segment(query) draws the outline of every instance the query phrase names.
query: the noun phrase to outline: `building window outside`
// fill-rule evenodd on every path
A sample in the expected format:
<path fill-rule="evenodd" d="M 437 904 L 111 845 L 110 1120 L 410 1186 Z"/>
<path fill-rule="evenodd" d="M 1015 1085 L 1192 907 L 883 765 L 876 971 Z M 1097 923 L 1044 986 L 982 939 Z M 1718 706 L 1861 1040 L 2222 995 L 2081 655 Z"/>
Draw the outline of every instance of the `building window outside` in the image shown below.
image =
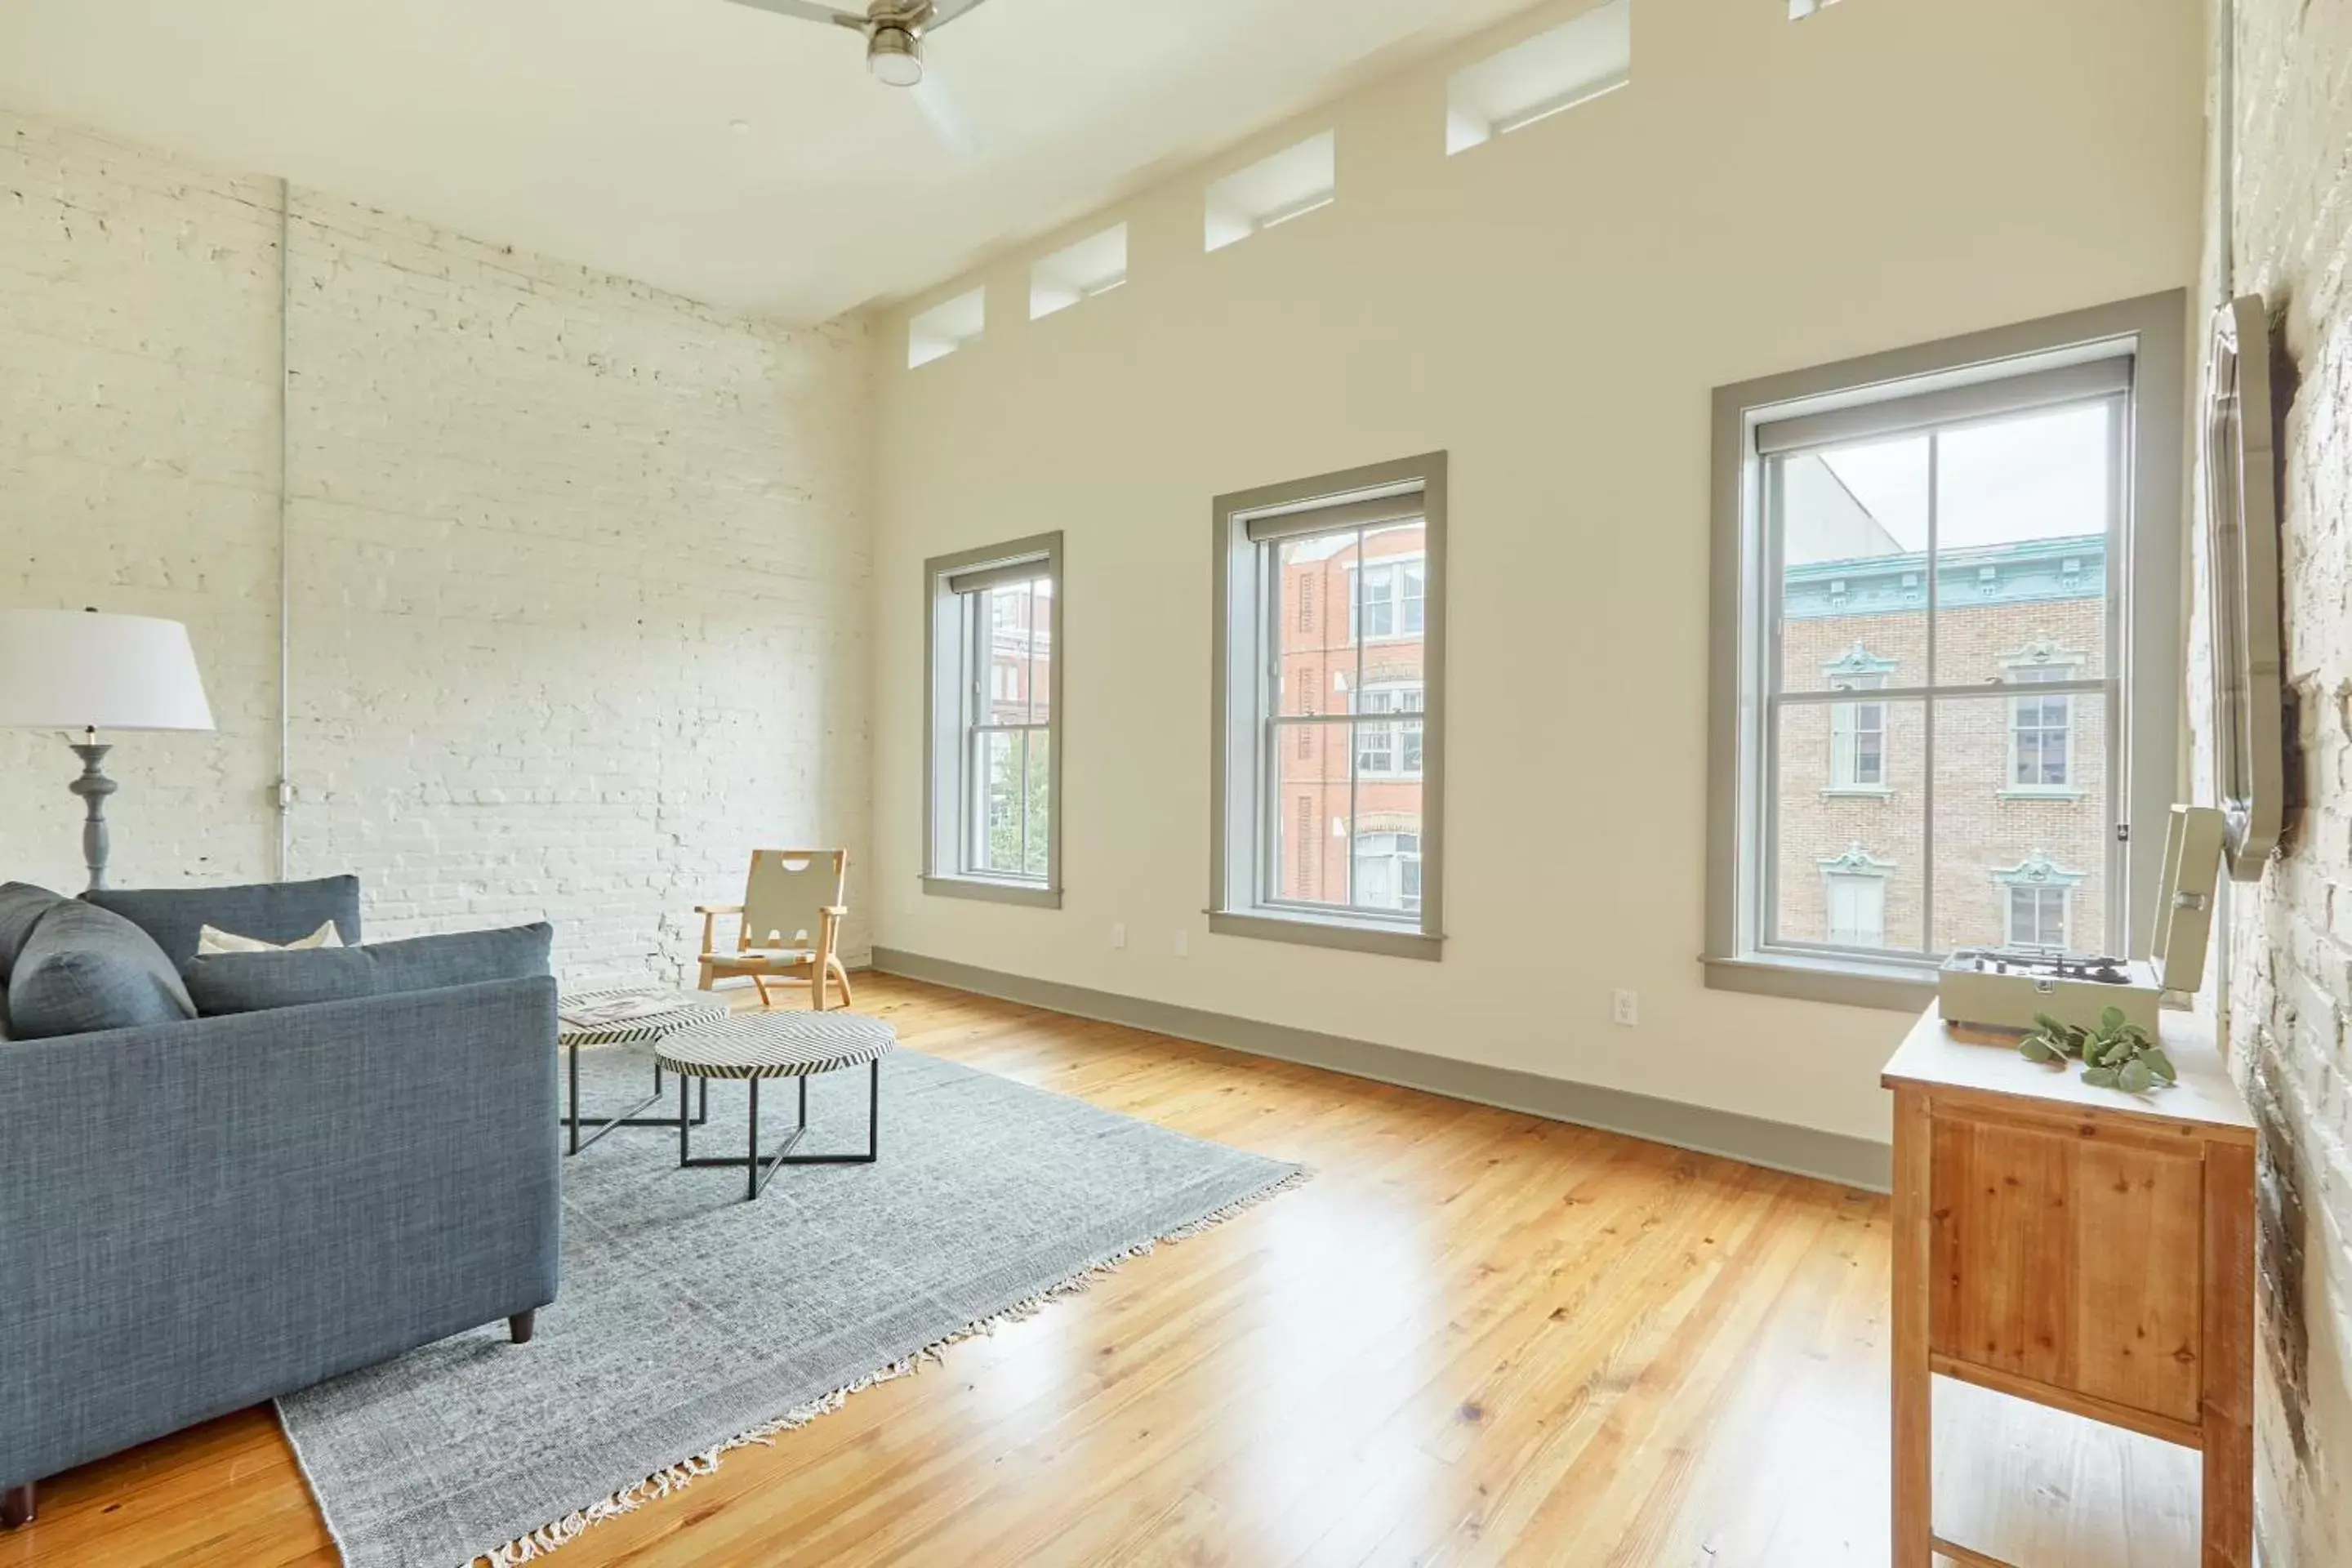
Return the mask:
<path fill-rule="evenodd" d="M 1882 702 L 1833 704 L 1830 710 L 1832 752 L 1829 786 L 1833 790 L 1877 790 L 1885 788 L 1885 707 Z M 1880 689 L 1887 680 L 1880 674 L 1852 674 L 1836 679 L 1831 689 L 1857 691 Z"/>
<path fill-rule="evenodd" d="M 2056 690 L 2013 697 L 2010 704 L 2010 791 L 2018 795 L 2076 793 L 2077 783 L 2072 767 L 2075 700 L 2070 691 Z M 2078 679 L 2084 657 L 2042 637 L 2003 661 L 2009 684 L 2029 686 L 2064 686 Z"/>
<path fill-rule="evenodd" d="M 2009 888 L 2009 922 L 2006 943 L 2012 947 L 2063 950 L 2067 945 L 2067 910 L 2070 890 L 2063 887 L 2015 885 Z"/>
<path fill-rule="evenodd" d="M 2089 879 L 2084 873 L 2068 868 L 2038 847 L 2013 866 L 1995 869 L 1992 878 L 2006 905 L 2005 946 L 2062 950 L 2068 948 L 2073 935 L 2074 892 Z"/>
<path fill-rule="evenodd" d="M 1375 641 L 1423 636 L 1424 625 L 1425 567 L 1419 559 L 1381 563 L 1367 563 L 1361 570 L 1360 594 L 1353 599 L 1352 622 L 1362 628 L 1358 640 Z"/>
<path fill-rule="evenodd" d="M 1411 832 L 1361 835 L 1357 841 L 1354 860 L 1354 900 L 1368 907 L 1391 909 L 1406 912 L 1417 911 L 1421 903 L 1422 868 L 1419 836 Z"/>
<path fill-rule="evenodd" d="M 1885 879 L 1882 875 L 1825 874 L 1829 942 L 1833 945 L 1873 950 L 1885 947 Z"/>
<path fill-rule="evenodd" d="M 1217 808 L 1213 849 L 1212 931 L 1433 959 L 1439 954 L 1443 616 L 1444 454 L 1221 498 L 1215 507 L 1220 640 L 1213 756 Z"/>
<path fill-rule="evenodd" d="M 937 559 L 926 564 L 929 680 L 927 754 L 925 889 L 929 892 L 1055 906 L 1059 905 L 1060 534 Z"/>
<path fill-rule="evenodd" d="M 1714 985 L 1916 1008 L 1949 951 L 2026 939 L 2128 949 L 2136 913 L 2119 895 L 2126 875 L 2156 879 L 2152 850 L 2116 833 L 2118 823 L 2160 816 L 2171 773 L 2179 699 L 2165 676 L 2178 662 L 2179 398 L 2185 356 L 2179 296 L 2163 296 L 1717 392 L 1717 553 L 1707 974 Z M 1884 859 L 1884 875 L 1832 865 L 1860 842 Z M 2016 869 L 2038 858 L 2079 869 L 2021 884 Z M 2109 750 L 2125 734 L 2141 750 L 2128 760 Z"/>
<path fill-rule="evenodd" d="M 1360 773 L 1404 777 L 1421 774 L 1423 735 L 1419 724 L 1405 721 L 1395 723 L 1363 723 L 1357 726 L 1358 768 Z M 1392 713 L 1420 715 L 1423 710 L 1424 692 L 1417 686 L 1376 685 L 1365 688 L 1358 696 L 1357 712 L 1367 714 Z"/>

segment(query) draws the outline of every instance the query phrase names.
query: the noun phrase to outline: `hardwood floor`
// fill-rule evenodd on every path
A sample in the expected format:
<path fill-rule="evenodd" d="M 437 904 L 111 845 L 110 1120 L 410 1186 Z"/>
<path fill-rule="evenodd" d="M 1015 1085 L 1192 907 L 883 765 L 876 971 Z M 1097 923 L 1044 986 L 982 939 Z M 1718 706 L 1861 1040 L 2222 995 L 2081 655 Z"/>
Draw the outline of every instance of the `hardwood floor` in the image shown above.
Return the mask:
<path fill-rule="evenodd" d="M 904 1044 L 1216 1140 L 1310 1163 L 1318 1179 L 1198 1237 L 1163 1248 L 1027 1321 L 958 1347 L 918 1375 L 878 1386 L 770 1448 L 743 1450 L 681 1493 L 593 1530 L 556 1559 L 570 1568 L 699 1564 L 1199 1565 L 1505 1563 L 1822 1568 L 1887 1562 L 1887 1213 L 1885 1199 L 1709 1157 L 871 974 L 858 976 L 860 1008 L 892 1019 Z M 333 1564 L 335 1553 L 268 1408 L 237 1414 L 47 1481 L 37 1523 L 0 1538 L 0 1564 Z M 1951 1537 L 2074 1568 L 2176 1562 L 2166 1522 L 2186 1484 L 2167 1456 L 2116 1458 L 2096 1436 L 2068 1436 L 2055 1464 L 2019 1461 L 2032 1412 L 2004 1411 L 1986 1454 L 1939 1458 L 1939 1499 L 1977 1504 L 1978 1522 L 1938 1521 Z"/>

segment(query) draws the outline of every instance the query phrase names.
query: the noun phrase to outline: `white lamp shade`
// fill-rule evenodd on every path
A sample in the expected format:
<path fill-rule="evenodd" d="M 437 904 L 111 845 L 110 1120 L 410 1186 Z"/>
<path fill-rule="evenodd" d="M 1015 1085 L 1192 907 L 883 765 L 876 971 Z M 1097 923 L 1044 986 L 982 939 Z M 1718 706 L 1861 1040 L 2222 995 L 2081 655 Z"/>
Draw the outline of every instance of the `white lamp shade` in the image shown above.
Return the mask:
<path fill-rule="evenodd" d="M 181 623 L 151 617 L 47 609 L 0 609 L 0 727 L 63 730 L 159 730 L 211 731 L 215 726 L 186 629 Z"/>

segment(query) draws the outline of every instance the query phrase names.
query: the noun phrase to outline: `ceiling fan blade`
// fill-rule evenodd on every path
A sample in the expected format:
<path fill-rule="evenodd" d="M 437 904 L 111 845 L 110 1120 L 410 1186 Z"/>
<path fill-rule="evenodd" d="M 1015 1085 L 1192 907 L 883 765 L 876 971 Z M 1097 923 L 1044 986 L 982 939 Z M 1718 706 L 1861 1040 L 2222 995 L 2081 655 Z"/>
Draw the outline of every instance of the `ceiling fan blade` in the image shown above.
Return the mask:
<path fill-rule="evenodd" d="M 937 138 L 949 151 L 962 158 L 976 155 L 978 144 L 968 120 L 952 92 L 948 89 L 934 63 L 909 92 Z"/>
<path fill-rule="evenodd" d="M 933 0 L 933 13 L 931 18 L 925 26 L 926 32 L 932 32 L 977 7 L 984 0 Z"/>
<path fill-rule="evenodd" d="M 731 0 L 736 4 L 774 14 L 805 20 L 839 25 L 863 33 L 866 26 L 866 16 L 856 15 L 809 0 Z"/>

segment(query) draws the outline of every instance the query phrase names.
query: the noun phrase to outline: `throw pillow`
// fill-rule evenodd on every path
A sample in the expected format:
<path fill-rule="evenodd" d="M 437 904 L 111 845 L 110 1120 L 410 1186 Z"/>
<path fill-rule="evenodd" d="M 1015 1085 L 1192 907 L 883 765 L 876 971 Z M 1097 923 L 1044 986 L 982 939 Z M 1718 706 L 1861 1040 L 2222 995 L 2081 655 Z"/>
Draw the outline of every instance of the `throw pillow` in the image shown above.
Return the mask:
<path fill-rule="evenodd" d="M 11 1033 L 21 1040 L 183 1021 L 196 1015 L 188 993 L 156 942 L 135 924 L 109 910 L 74 900 L 60 900 L 40 915 L 19 950 L 9 977 L 7 1007 Z"/>
<path fill-rule="evenodd" d="M 200 927 L 196 956 L 232 952 L 272 951 L 300 951 L 344 946 L 334 922 L 330 919 L 308 935 L 290 942 L 274 942 L 223 931 L 208 924 Z"/>
<path fill-rule="evenodd" d="M 204 955 L 192 960 L 182 972 L 198 1012 L 206 1016 L 256 1011 L 549 974 L 552 927 L 543 922 L 526 927 L 434 936 L 340 949 L 270 950 Z"/>
<path fill-rule="evenodd" d="M 102 889 L 82 895 L 86 900 L 121 914 L 150 933 L 176 969 L 196 956 L 201 925 L 207 924 L 275 943 L 288 942 L 312 932 L 322 921 L 333 921 L 344 943 L 361 942 L 358 878 L 349 875 L 299 882 L 141 889 Z"/>

